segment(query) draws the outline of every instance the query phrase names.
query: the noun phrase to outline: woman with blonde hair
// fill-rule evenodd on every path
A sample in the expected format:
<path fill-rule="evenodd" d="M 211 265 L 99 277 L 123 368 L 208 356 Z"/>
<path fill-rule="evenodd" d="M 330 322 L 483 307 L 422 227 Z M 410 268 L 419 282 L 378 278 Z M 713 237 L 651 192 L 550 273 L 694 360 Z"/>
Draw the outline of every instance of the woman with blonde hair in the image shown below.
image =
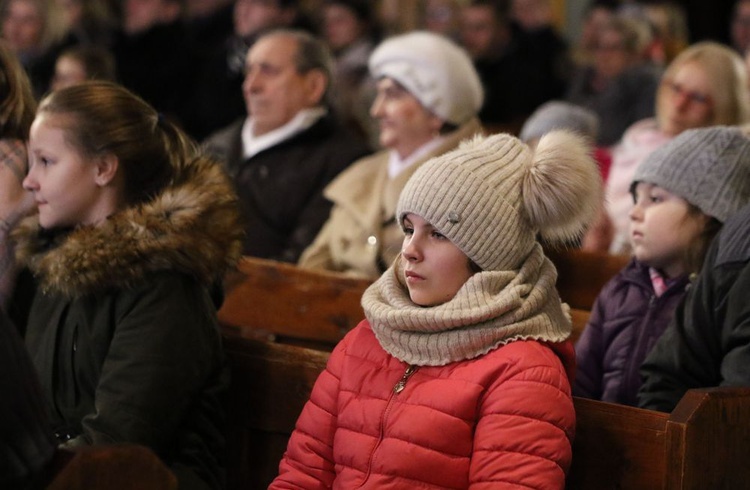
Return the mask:
<path fill-rule="evenodd" d="M 629 252 L 628 240 L 629 212 L 632 206 L 630 187 L 635 170 L 642 161 L 653 151 L 687 129 L 719 125 L 740 125 L 750 121 L 750 94 L 747 89 L 748 77 L 741 57 L 731 49 L 719 43 L 708 41 L 695 44 L 678 55 L 664 72 L 657 93 L 655 117 L 642 120 L 632 125 L 613 149 L 612 163 L 605 190 L 607 216 L 589 234 L 597 234 L 611 225 L 614 235 L 608 249 L 610 253 L 624 254 Z"/>

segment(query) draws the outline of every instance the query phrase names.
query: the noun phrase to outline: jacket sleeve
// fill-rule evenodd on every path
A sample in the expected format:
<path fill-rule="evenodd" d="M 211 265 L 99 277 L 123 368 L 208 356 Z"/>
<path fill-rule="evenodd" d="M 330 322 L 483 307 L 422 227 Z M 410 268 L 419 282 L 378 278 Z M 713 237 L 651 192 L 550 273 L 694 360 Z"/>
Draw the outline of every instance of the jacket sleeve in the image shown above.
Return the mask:
<path fill-rule="evenodd" d="M 153 282 L 123 294 L 113 315 L 116 324 L 95 394 L 95 411 L 82 419 L 83 434 L 70 442 L 70 445 L 130 442 L 146 445 L 163 455 L 177 440 L 179 427 L 184 424 L 190 410 L 194 408 L 212 373 L 220 364 L 220 339 L 215 322 L 211 317 L 214 310 L 207 292 L 196 282 L 174 274 L 165 274 L 154 278 Z"/>
<path fill-rule="evenodd" d="M 335 270 L 332 258 L 330 244 L 333 234 L 334 224 L 332 219 L 336 210 L 335 205 L 329 215 L 328 219 L 323 225 L 313 242 L 303 251 L 298 262 L 298 266 L 306 269 L 319 270 L 328 270 L 333 271 Z"/>
<path fill-rule="evenodd" d="M 311 199 L 307 204 L 302 214 L 298 217 L 297 222 L 285 245 L 284 249 L 280 253 L 278 259 L 282 261 L 294 263 L 298 262 L 306 247 L 315 241 L 315 239 L 329 216 L 333 204 L 321 194 Z"/>
<path fill-rule="evenodd" d="M 644 408 L 665 411 L 672 411 L 686 391 L 691 388 L 718 386 L 750 386 L 750 373 L 747 369 L 750 359 L 750 303 L 747 299 L 747 292 L 750 288 L 750 264 L 726 264 L 719 267 L 706 267 L 695 284 L 687 294 L 684 303 L 677 308 L 672 322 L 646 359 L 641 369 L 644 382 L 639 393 L 639 405 Z M 713 264 L 718 247 L 712 247 L 705 264 Z"/>
<path fill-rule="evenodd" d="M 333 456 L 333 445 L 337 422 L 337 404 L 343 361 L 345 354 L 347 337 L 339 343 L 330 356 L 326 369 L 319 376 L 297 422 L 279 467 L 280 473 L 268 489 L 327 489 L 332 487 L 335 476 Z"/>
<path fill-rule="evenodd" d="M 573 395 L 593 399 L 601 399 L 603 391 L 603 362 L 607 348 L 604 344 L 603 328 L 607 318 L 607 299 L 612 293 L 614 283 L 610 282 L 602 290 L 594 303 L 589 320 L 575 346 L 576 354 L 576 373 L 573 388 Z"/>
<path fill-rule="evenodd" d="M 524 368 L 515 369 L 510 377 L 500 376 L 488 390 L 481 407 L 481 415 L 476 428 L 469 478 L 471 490 L 483 490 L 506 488 L 563 489 L 572 457 L 572 441 L 575 429 L 575 412 L 567 376 L 561 362 L 551 350 L 536 343 L 532 343 L 534 349 L 518 361 Z"/>

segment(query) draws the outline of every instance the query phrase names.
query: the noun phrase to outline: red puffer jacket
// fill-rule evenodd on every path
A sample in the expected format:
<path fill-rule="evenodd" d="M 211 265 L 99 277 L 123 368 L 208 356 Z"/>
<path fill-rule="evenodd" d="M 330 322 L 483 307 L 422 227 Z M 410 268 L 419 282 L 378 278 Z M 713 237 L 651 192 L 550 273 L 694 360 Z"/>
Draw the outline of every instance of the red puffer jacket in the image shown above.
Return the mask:
<path fill-rule="evenodd" d="M 571 462 L 575 415 L 566 367 L 571 368 L 574 362 L 573 348 L 569 342 L 554 345 L 531 341 L 512 342 L 475 359 L 438 367 L 411 367 L 386 353 L 377 341 L 367 321 L 363 322 L 343 339 L 331 355 L 327 368 L 320 376 L 299 419 L 280 466 L 280 474 L 269 488 L 275 489 L 294 488 L 450 489 L 529 488 L 546 489 L 564 488 L 566 474 Z"/>

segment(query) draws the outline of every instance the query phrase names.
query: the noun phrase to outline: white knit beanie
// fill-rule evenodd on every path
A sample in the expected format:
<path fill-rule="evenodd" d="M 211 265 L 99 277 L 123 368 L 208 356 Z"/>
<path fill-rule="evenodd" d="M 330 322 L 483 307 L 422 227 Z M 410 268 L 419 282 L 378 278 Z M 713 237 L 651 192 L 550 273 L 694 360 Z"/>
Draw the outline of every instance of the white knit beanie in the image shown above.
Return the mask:
<path fill-rule="evenodd" d="M 575 238 L 592 222 L 601 204 L 602 184 L 598 167 L 590 155 L 590 145 L 579 135 L 566 131 L 551 131 L 541 138 L 535 151 L 510 134 L 499 134 L 486 137 L 479 136 L 461 143 L 457 149 L 430 160 L 421 166 L 410 179 L 401 194 L 397 208 L 397 218 L 402 225 L 405 213 L 414 213 L 429 222 L 484 270 L 518 270 L 536 242 L 537 234 L 547 241 L 563 241 Z"/>
<path fill-rule="evenodd" d="M 388 38 L 376 48 L 369 59 L 369 71 L 376 80 L 386 76 L 397 82 L 412 94 L 427 109 L 445 121 L 457 125 L 465 123 L 478 113 L 483 103 L 484 95 L 481 82 L 470 58 L 464 50 L 446 37 L 428 32 L 419 31 Z"/>
<path fill-rule="evenodd" d="M 631 189 L 639 182 L 645 182 L 656 185 L 684 199 L 691 204 L 698 207 L 702 212 L 723 222 L 750 200 L 750 139 L 739 127 L 721 126 L 708 127 L 686 130 L 650 154 L 636 170 Z"/>

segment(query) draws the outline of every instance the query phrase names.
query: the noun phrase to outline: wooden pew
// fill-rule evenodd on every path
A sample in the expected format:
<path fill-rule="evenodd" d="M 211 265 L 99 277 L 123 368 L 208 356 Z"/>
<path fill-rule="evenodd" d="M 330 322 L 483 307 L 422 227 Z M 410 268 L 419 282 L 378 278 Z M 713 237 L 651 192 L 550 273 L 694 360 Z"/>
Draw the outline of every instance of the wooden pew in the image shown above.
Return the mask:
<path fill-rule="evenodd" d="M 236 271 L 232 271 L 225 279 L 225 300 L 217 315 L 223 327 L 238 331 L 241 335 L 329 350 L 365 317 L 359 300 L 371 281 L 353 278 L 339 274 L 305 270 L 290 264 L 250 257 L 243 257 Z"/>
<path fill-rule="evenodd" d="M 630 259 L 628 256 L 618 256 L 602 253 L 586 252 L 574 249 L 545 249 L 545 252 L 556 267 L 558 272 L 558 277 L 556 285 L 562 300 L 570 305 L 572 309 L 590 311 L 596 298 L 604 285 L 621 270 L 627 265 Z"/>
<path fill-rule="evenodd" d="M 595 300 L 604 285 L 615 275 L 627 265 L 630 257 L 624 256 L 617 256 L 601 253 L 586 252 L 574 249 L 546 249 L 545 252 L 555 265 L 558 272 L 558 277 L 556 286 L 562 300 L 570 306 L 573 325 L 572 341 L 576 342 L 587 323 Z"/>
<path fill-rule="evenodd" d="M 577 415 L 577 433 L 573 450 L 573 463 L 568 480 L 568 488 L 585 490 L 628 489 L 727 489 L 746 488 L 750 473 L 746 459 L 750 451 L 750 388 L 711 388 L 689 391 L 671 414 L 663 413 L 579 398 L 574 399 Z M 298 415 L 318 374 L 324 367 L 328 353 L 300 347 L 225 335 L 225 344 L 233 376 L 229 395 L 228 458 L 228 490 L 265 488 L 276 474 L 279 462 Z"/>
<path fill-rule="evenodd" d="M 223 328 L 231 330 L 243 336 L 329 350 L 350 330 L 365 317 L 360 302 L 362 294 L 370 284 L 369 280 L 353 278 L 333 273 L 305 270 L 290 264 L 244 256 L 237 269 L 228 275 L 225 282 L 226 297 L 218 315 Z M 558 286 L 562 286 L 561 296 L 565 302 L 572 292 L 568 288 L 582 287 L 590 290 L 592 286 L 585 276 L 586 267 L 591 268 L 591 258 L 563 253 L 557 258 L 565 271 L 576 270 L 575 262 L 580 259 L 586 264 L 583 274 L 565 272 L 565 277 L 571 277 L 576 279 L 558 279 Z M 588 320 L 590 307 L 584 302 L 571 303 L 571 314 L 573 322 L 573 342 L 577 339 Z"/>
<path fill-rule="evenodd" d="M 750 467 L 747 463 L 747 456 L 750 452 L 750 388 L 708 388 L 689 390 L 671 414 L 657 412 L 597 401 L 575 398 L 577 425 L 573 464 L 568 480 L 568 489 L 659 489 L 670 490 L 729 489 L 748 488 L 750 477 Z"/>
<path fill-rule="evenodd" d="M 297 419 L 319 373 L 324 369 L 329 353 L 303 347 L 234 336 L 224 335 L 224 346 L 231 369 L 231 382 L 227 400 L 227 490 L 242 490 L 265 489 L 278 472 L 278 466 Z"/>

